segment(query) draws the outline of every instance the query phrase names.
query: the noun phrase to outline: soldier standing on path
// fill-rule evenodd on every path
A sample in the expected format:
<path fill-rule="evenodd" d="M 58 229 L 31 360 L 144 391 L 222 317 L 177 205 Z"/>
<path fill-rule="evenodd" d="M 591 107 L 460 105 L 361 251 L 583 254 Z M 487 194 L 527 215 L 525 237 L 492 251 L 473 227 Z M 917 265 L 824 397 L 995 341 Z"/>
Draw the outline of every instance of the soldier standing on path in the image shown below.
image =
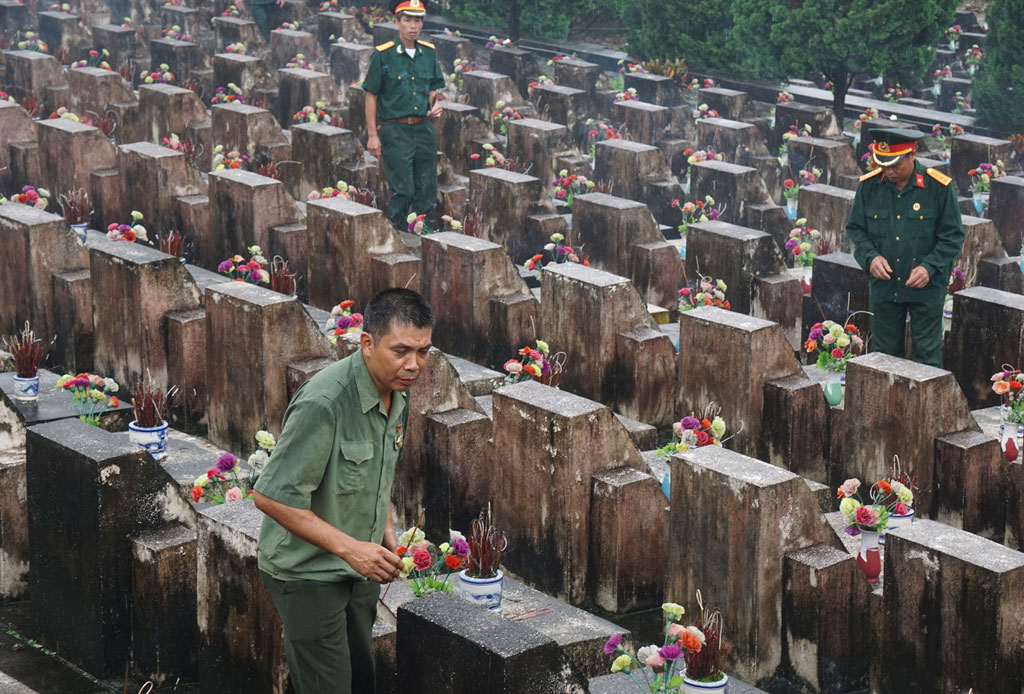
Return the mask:
<path fill-rule="evenodd" d="M 410 210 L 417 215 L 425 215 L 424 226 L 428 229 L 436 229 L 433 218 L 437 192 L 437 147 L 433 120 L 442 113 L 437 96 L 445 83 L 434 45 L 418 39 L 423 27 L 425 10 L 422 0 L 391 0 L 399 31 L 399 40 L 377 45 L 362 86 L 365 92 L 365 114 L 368 133 L 367 148 L 370 153 L 383 160 L 386 178 L 391 192 L 386 213 L 395 227 L 405 231 Z"/>
<path fill-rule="evenodd" d="M 924 134 L 906 129 L 873 129 L 872 159 L 879 168 L 862 176 L 853 203 L 846 230 L 855 247 L 854 256 L 860 266 L 869 273 L 871 324 L 873 350 L 905 358 L 906 319 L 909 312 L 914 359 L 918 362 L 942 367 L 943 305 L 953 262 L 963 247 L 964 236 L 955 187 L 950 185 L 951 179 L 940 172 L 916 162 L 916 142 Z"/>

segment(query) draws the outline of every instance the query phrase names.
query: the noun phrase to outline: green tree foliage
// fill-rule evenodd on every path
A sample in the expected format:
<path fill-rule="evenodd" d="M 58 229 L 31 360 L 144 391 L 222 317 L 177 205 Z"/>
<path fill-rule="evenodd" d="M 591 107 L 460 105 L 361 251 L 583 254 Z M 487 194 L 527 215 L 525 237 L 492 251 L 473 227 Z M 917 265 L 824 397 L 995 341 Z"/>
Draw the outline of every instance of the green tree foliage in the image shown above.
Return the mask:
<path fill-rule="evenodd" d="M 1021 50 L 1024 46 L 1024 4 L 1018 0 L 994 0 L 986 14 L 989 30 L 983 46 L 984 52 L 979 72 L 975 77 L 972 89 L 973 102 L 983 123 L 1006 134 L 1024 132 L 1024 61 L 1021 56 Z"/>
<path fill-rule="evenodd" d="M 885 75 L 889 79 L 912 85 L 919 80 L 934 57 L 934 47 L 942 31 L 952 23 L 958 0 L 805 0 L 801 1 L 773 0 L 771 10 L 772 22 L 769 35 L 781 73 L 791 76 L 820 73 L 833 82 L 835 90 L 833 110 L 841 121 L 847 92 L 854 77 L 862 73 Z"/>
<path fill-rule="evenodd" d="M 459 20 L 483 26 L 489 26 L 506 31 L 509 38 L 516 41 L 523 36 L 542 38 L 564 39 L 568 37 L 570 25 L 579 15 L 593 8 L 593 0 L 447 0 L 445 14 Z"/>

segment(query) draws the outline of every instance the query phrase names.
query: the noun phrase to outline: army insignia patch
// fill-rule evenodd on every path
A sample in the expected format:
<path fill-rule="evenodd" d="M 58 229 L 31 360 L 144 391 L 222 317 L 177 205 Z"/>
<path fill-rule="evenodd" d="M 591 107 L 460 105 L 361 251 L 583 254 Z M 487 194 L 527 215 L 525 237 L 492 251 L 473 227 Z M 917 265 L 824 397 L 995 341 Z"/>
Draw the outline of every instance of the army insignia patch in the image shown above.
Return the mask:
<path fill-rule="evenodd" d="M 918 173 L 917 175 L 916 173 L 916 186 L 920 188 L 924 188 L 925 186 L 924 179 L 923 175 Z"/>
<path fill-rule="evenodd" d="M 919 211 L 921 206 L 920 203 L 914 203 L 913 206 L 913 210 L 915 211 Z"/>
<path fill-rule="evenodd" d="M 403 428 L 401 424 L 396 427 L 395 449 L 400 451 L 404 444 L 404 434 L 402 430 Z"/>

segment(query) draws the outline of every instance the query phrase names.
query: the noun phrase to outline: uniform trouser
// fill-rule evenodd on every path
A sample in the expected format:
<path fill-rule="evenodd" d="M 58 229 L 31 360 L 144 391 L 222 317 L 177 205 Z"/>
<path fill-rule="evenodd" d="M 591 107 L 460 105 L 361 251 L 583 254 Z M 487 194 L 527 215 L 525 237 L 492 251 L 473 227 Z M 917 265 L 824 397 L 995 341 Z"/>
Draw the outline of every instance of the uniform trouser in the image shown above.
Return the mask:
<path fill-rule="evenodd" d="M 407 229 L 407 216 L 411 211 L 418 215 L 426 215 L 425 225 L 432 229 L 437 228 L 433 218 L 437 192 L 437 147 L 433 120 L 424 120 L 419 123 L 411 124 L 385 121 L 381 124 L 380 135 L 385 173 L 390 190 L 390 197 L 387 204 L 387 216 L 396 227 Z"/>
<path fill-rule="evenodd" d="M 372 694 L 375 690 L 375 670 L 372 646 L 372 631 L 380 589 L 379 584 L 369 581 L 347 580 L 335 583 L 303 580 L 297 581 L 281 581 L 261 571 L 263 581 L 281 617 L 284 627 L 285 653 L 295 694 Z"/>
<path fill-rule="evenodd" d="M 250 4 L 253 20 L 266 41 L 270 42 L 270 25 L 272 17 L 276 7 L 275 3 L 271 2 L 269 3 Z"/>
<path fill-rule="evenodd" d="M 942 356 L 941 352 L 943 329 L 942 301 L 924 303 L 916 302 L 871 301 L 871 310 L 872 350 L 900 357 L 905 357 L 906 333 L 906 319 L 909 311 L 910 319 L 913 356 L 915 361 L 942 368 Z"/>

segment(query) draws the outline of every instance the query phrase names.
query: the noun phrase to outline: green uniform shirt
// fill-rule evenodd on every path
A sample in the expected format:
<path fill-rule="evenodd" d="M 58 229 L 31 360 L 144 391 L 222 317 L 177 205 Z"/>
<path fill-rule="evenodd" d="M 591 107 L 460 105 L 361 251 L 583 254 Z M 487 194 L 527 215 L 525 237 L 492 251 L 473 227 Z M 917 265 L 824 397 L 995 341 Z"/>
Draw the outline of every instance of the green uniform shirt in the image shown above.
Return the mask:
<path fill-rule="evenodd" d="M 318 517 L 359 541 L 381 543 L 388 516 L 394 471 L 401 452 L 407 417 L 407 395 L 403 392 L 392 392 L 391 413 L 387 413 L 360 350 L 311 377 L 295 394 L 284 415 L 281 435 L 266 467 L 254 488 L 269 498 L 292 507 L 312 510 Z M 258 568 L 281 580 L 313 580 L 333 582 L 349 579 L 366 580 L 340 558 L 299 538 L 267 516 L 263 519 L 258 546 Z"/>
<path fill-rule="evenodd" d="M 943 302 L 945 296 L 952 264 L 962 248 L 964 236 L 955 189 L 941 173 L 936 173 L 945 183 L 935 179 L 921 163 L 915 161 L 915 171 L 901 191 L 881 173 L 862 180 L 857 190 L 846 229 L 848 235 L 855 246 L 854 257 L 866 272 L 875 256 L 882 255 L 893 269 L 890 280 L 879 280 L 869 275 L 871 301 Z M 908 289 L 905 285 L 912 268 L 918 265 L 925 267 L 930 275 L 929 285 L 919 289 Z"/>
<path fill-rule="evenodd" d="M 429 93 L 443 88 L 445 83 L 435 49 L 424 41 L 417 41 L 414 58 L 410 57 L 400 42 L 389 42 L 378 47 L 371 57 L 368 70 L 362 86 L 365 91 L 378 96 L 377 114 L 379 121 L 410 116 L 426 116 L 429 109 Z"/>

